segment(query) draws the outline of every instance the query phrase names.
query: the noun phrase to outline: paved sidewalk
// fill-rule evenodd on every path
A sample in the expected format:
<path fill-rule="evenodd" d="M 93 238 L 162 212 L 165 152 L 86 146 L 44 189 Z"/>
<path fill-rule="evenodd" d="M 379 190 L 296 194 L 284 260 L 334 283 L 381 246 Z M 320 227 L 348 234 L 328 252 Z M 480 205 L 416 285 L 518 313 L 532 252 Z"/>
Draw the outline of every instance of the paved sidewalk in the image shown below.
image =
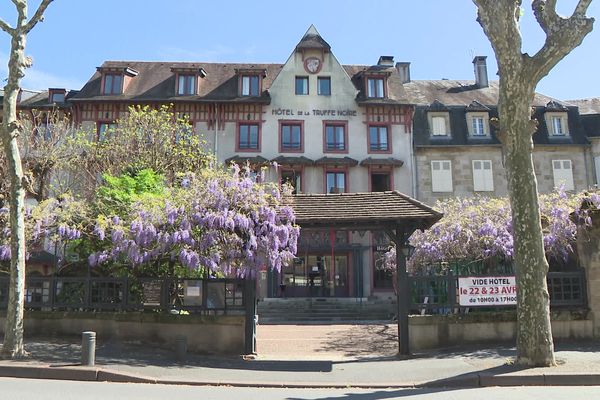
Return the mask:
<path fill-rule="evenodd" d="M 40 338 L 26 340 L 26 347 L 31 356 L 25 361 L 0 361 L 0 376 L 56 379 L 120 381 L 175 384 L 292 387 L 387 387 L 442 386 L 457 387 L 539 385 L 600 385 L 600 343 L 564 343 L 557 346 L 558 367 L 521 369 L 513 365 L 515 349 L 506 345 L 489 348 L 462 348 L 423 352 L 403 360 L 396 357 L 396 337 L 391 326 L 384 324 L 355 325 L 259 326 L 259 356 L 252 360 L 244 360 L 241 356 L 219 357 L 189 354 L 184 363 L 176 362 L 172 349 L 147 346 L 137 343 L 122 343 L 106 342 L 98 338 L 96 367 L 88 369 L 77 365 L 80 359 L 80 339 L 76 337 L 61 340 Z"/>

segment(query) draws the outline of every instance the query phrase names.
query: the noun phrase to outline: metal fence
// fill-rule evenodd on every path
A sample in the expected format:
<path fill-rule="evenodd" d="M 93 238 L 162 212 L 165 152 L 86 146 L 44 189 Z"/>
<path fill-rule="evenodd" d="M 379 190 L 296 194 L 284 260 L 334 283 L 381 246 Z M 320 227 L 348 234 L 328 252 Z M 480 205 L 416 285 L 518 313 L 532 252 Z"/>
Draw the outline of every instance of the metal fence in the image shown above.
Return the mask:
<path fill-rule="evenodd" d="M 244 313 L 248 291 L 244 280 L 234 279 L 209 279 L 205 280 L 166 278 L 112 278 L 62 277 L 30 277 L 26 279 L 25 292 L 25 308 L 30 309 L 53 311 L 138 311 L 149 310 L 171 312 L 175 310 L 206 314 L 235 314 Z M 6 309 L 8 301 L 9 277 L 0 277 L 0 309 Z"/>
<path fill-rule="evenodd" d="M 459 277 L 451 272 L 447 275 L 413 276 L 409 277 L 409 282 L 411 289 L 411 309 L 413 313 L 427 313 L 446 314 L 469 308 L 473 311 L 473 307 L 459 306 L 457 286 Z M 582 268 L 572 272 L 549 272 L 547 278 L 551 307 L 555 309 L 587 309 L 587 297 L 585 272 Z M 510 308 L 516 306 L 506 305 L 507 306 L 477 307 L 477 309 L 493 310 Z"/>

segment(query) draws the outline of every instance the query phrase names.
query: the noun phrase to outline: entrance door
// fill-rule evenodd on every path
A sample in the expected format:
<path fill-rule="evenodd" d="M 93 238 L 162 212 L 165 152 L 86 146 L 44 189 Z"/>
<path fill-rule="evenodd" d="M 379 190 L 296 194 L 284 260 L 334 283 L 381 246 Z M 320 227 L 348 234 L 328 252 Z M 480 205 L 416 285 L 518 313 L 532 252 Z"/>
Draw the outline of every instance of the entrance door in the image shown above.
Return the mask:
<path fill-rule="evenodd" d="M 283 273 L 281 296 L 288 297 L 347 297 L 349 294 L 348 275 L 348 255 L 335 255 L 335 266 L 330 255 L 316 254 L 310 254 L 296 259 L 293 265 L 284 268 Z"/>

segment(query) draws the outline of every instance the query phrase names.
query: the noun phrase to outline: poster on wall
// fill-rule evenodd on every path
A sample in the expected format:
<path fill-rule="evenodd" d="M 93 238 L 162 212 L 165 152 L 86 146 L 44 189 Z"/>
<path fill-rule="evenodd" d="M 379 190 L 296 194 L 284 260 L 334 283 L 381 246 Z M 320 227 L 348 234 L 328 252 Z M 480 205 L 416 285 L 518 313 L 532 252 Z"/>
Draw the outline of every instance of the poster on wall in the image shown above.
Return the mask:
<path fill-rule="evenodd" d="M 459 303 L 462 306 L 476 307 L 477 306 L 504 306 L 517 304 L 517 290 L 515 276 L 484 276 L 472 277 L 458 277 Z"/>

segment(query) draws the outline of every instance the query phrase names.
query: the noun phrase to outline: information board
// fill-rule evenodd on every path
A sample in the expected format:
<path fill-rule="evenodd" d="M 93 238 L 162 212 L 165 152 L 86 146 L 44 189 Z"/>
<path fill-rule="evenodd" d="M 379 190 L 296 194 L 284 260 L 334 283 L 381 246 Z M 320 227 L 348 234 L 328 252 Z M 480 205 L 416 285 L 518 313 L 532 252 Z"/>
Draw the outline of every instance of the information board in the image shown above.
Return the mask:
<path fill-rule="evenodd" d="M 516 305 L 517 301 L 517 290 L 515 276 L 481 276 L 479 277 L 458 277 L 459 301 L 459 305 L 472 307 L 479 306 L 495 306 Z"/>

